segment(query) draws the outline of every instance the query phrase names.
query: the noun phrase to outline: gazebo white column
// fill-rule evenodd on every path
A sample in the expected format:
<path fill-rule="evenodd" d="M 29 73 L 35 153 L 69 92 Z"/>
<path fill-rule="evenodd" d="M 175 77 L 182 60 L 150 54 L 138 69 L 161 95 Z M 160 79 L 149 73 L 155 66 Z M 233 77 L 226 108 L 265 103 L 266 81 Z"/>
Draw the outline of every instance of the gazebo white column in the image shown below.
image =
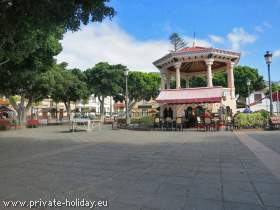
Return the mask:
<path fill-rule="evenodd" d="M 231 90 L 231 95 L 233 99 L 235 96 L 235 92 L 234 77 L 234 69 L 233 71 L 235 63 L 230 61 L 230 62 L 227 63 L 227 74 L 228 88 L 232 89 Z"/>
<path fill-rule="evenodd" d="M 170 83 L 171 77 L 170 73 L 166 73 L 166 88 L 169 89 L 170 89 Z"/>
<path fill-rule="evenodd" d="M 189 82 L 190 78 L 188 75 L 185 77 L 186 84 L 186 88 L 189 88 L 190 86 L 190 80 Z"/>
<path fill-rule="evenodd" d="M 161 90 L 164 90 L 165 89 L 166 77 L 165 73 L 161 72 Z"/>
<path fill-rule="evenodd" d="M 174 66 L 176 70 L 176 89 L 180 89 L 180 80 L 181 82 L 180 75 L 180 70 L 181 64 L 182 63 L 178 62 L 177 63 L 176 62 Z"/>
<path fill-rule="evenodd" d="M 233 72 L 234 62 L 230 62 L 228 63 L 227 64 L 227 76 L 228 84 L 228 88 L 234 88 L 234 74 Z"/>
<path fill-rule="evenodd" d="M 213 87 L 212 76 L 213 78 L 212 73 L 212 65 L 214 61 L 214 59 L 209 59 L 205 60 L 205 62 L 207 66 L 207 87 Z"/>

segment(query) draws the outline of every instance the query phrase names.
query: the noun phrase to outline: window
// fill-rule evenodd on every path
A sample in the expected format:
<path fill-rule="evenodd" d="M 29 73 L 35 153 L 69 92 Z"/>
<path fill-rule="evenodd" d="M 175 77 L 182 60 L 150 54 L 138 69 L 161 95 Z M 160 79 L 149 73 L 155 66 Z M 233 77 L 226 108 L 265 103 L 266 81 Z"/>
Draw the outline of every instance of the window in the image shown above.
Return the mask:
<path fill-rule="evenodd" d="M 256 104 L 262 104 L 262 99 L 261 101 L 262 97 L 262 94 L 254 94 L 254 100 Z"/>

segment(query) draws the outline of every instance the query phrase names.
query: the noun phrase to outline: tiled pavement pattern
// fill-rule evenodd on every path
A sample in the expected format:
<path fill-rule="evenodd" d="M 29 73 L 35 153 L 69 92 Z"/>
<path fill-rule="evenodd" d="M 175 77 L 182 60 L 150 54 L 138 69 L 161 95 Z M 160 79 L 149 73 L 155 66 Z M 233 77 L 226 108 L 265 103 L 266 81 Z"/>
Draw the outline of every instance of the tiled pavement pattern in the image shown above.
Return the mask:
<path fill-rule="evenodd" d="M 274 131 L 270 132 L 263 132 L 249 133 L 248 135 L 255 139 L 256 140 L 263 144 L 267 147 L 280 154 L 280 145 L 279 143 L 280 139 L 280 135 L 279 131 Z"/>
<path fill-rule="evenodd" d="M 256 210 L 260 209 L 275 210 L 280 209 L 280 180 L 273 175 L 248 147 L 241 143 L 232 132 L 141 132 L 120 130 L 116 132 L 104 127 L 102 131 L 71 133 L 65 133 L 66 127 L 46 127 L 35 129 L 27 129 L 14 132 L 0 132 L 0 200 L 35 200 L 41 198 L 47 200 L 53 198 L 62 199 L 66 197 L 70 199 L 83 198 L 94 200 L 109 199 L 109 208 L 98 208 L 102 209 L 123 210 L 175 210 L 179 209 L 206 210 Z M 272 141 L 277 141 L 277 135 L 272 136 L 268 134 L 264 135 Z M 274 143 L 279 146 L 280 142 Z"/>

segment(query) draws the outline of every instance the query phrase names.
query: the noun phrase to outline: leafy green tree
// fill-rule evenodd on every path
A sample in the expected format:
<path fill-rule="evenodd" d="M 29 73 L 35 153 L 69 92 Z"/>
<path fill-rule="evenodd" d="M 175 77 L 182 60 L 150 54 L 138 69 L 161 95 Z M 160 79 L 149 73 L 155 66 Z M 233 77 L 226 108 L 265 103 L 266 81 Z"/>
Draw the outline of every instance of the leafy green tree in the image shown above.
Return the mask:
<path fill-rule="evenodd" d="M 135 104 L 140 101 L 143 100 L 150 101 L 148 100 L 154 99 L 158 96 L 159 92 L 160 84 L 160 75 L 156 73 L 148 73 L 136 71 L 130 71 L 128 77 L 128 93 L 129 93 L 128 97 L 129 99 L 128 110 L 130 113 L 132 109 Z M 117 100 L 123 101 L 124 99 L 125 91 L 125 86 L 123 86 L 123 91 L 122 95 L 117 96 L 114 98 L 116 102 Z"/>
<path fill-rule="evenodd" d="M 280 91 L 280 85 L 276 83 L 272 83 L 271 85 L 272 89 L 272 92 L 275 92 Z"/>
<path fill-rule="evenodd" d="M 213 80 L 213 84 L 214 86 L 218 86 L 227 87 L 227 73 L 225 72 L 218 72 L 214 74 Z M 206 79 L 205 82 L 206 84 Z"/>
<path fill-rule="evenodd" d="M 169 38 L 170 42 L 174 48 L 174 51 L 178 51 L 178 50 L 187 46 L 187 43 L 176 33 L 172 33 Z"/>
<path fill-rule="evenodd" d="M 236 94 L 240 97 L 247 97 L 248 95 L 247 82 L 248 78 L 251 82 L 250 90 L 253 91 L 264 89 L 266 86 L 263 77 L 258 72 L 258 70 L 247 66 L 237 66 L 234 68 L 235 86 L 235 90 Z M 219 72 L 214 74 L 213 81 L 213 85 L 218 86 L 227 87 L 227 73 L 223 72 Z M 192 77 L 192 78 L 190 82 L 190 87 L 203 87 L 207 86 L 207 84 L 206 77 L 200 76 Z"/>
<path fill-rule="evenodd" d="M 54 70 L 56 74 L 56 82 L 55 87 L 51 94 L 51 98 L 57 103 L 59 102 L 63 102 L 67 111 L 68 116 L 70 119 L 71 107 L 71 102 L 76 102 L 80 100 L 86 100 L 89 98 L 90 94 L 86 82 L 82 76 L 83 74 L 79 69 L 69 70 L 66 69 L 65 63 L 63 63 L 59 65 L 54 65 Z"/>
<path fill-rule="evenodd" d="M 101 21 L 106 17 L 113 17 L 115 13 L 114 9 L 106 4 L 110 1 L 108 0 L 39 0 L 35 1 L 25 0 L 0 0 L 0 7 L 0 66 L 10 61 L 18 63 L 25 59 L 39 47 L 40 48 L 45 41 L 45 37 L 44 35 L 56 30 L 57 27 L 61 28 L 61 35 L 68 30 L 75 31 L 79 29 L 81 24 L 87 24 L 90 22 Z"/>
<path fill-rule="evenodd" d="M 56 81 L 55 74 L 51 70 L 44 72 L 35 72 L 28 74 L 28 77 L 24 72 L 21 76 L 22 81 L 17 81 L 18 78 L 16 78 L 10 83 L 14 88 L 9 87 L 9 91 L 4 94 L 7 95 L 11 104 L 17 113 L 18 121 L 20 125 L 26 122 L 26 116 L 32 105 L 32 104 L 40 101 L 45 98 L 49 96 L 54 89 Z M 19 76 L 19 74 L 16 75 Z"/>
<path fill-rule="evenodd" d="M 265 88 L 266 86 L 263 77 L 258 72 L 258 70 L 247 66 L 237 66 L 234 68 L 235 86 L 235 91 L 239 96 L 240 97 L 247 97 L 248 95 L 248 89 L 246 84 L 248 79 L 251 81 L 250 89 L 251 93 L 252 91 L 261 90 Z"/>
<path fill-rule="evenodd" d="M 94 94 L 98 99 L 100 103 L 100 109 L 101 119 L 103 119 L 104 115 L 104 101 L 107 96 L 113 96 L 117 95 L 122 92 L 123 92 L 124 76 L 124 72 L 127 68 L 127 67 L 119 64 L 117 65 L 110 65 L 109 63 L 105 62 L 101 62 L 97 64 L 92 68 L 86 70 L 85 74 L 87 78 L 87 83 L 90 90 L 92 94 Z"/>
<path fill-rule="evenodd" d="M 18 118 L 20 124 L 24 123 L 26 118 L 26 114 L 29 110 L 33 102 L 36 102 L 49 95 L 52 90 L 52 87 L 55 82 L 54 77 L 52 73 L 51 68 L 54 62 L 53 57 L 58 54 L 61 50 L 61 46 L 59 43 L 60 33 L 53 32 L 45 35 L 44 44 L 38 48 L 20 63 L 9 62 L 5 65 L 0 66 L 0 94 L 2 94 L 9 98 L 12 105 L 17 112 Z M 17 98 L 20 100 L 15 100 Z"/>
<path fill-rule="evenodd" d="M 202 76 L 195 76 L 191 78 L 190 83 L 190 87 L 206 87 L 207 85 L 206 78 Z"/>

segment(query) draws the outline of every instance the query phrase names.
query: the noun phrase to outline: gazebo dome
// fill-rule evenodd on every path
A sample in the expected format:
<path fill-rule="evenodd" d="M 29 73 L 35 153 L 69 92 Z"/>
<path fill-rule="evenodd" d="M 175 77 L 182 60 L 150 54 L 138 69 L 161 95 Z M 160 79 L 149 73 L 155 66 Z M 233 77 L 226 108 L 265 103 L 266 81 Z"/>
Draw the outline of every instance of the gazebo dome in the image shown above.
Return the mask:
<path fill-rule="evenodd" d="M 204 59 L 214 59 L 212 66 L 213 72 L 225 68 L 228 62 L 239 63 L 240 53 L 227 50 L 223 50 L 215 48 L 209 47 L 204 47 L 196 46 L 188 48 L 184 48 L 177 51 L 173 51 L 164 56 L 153 63 L 156 67 L 160 69 L 164 68 L 168 71 L 175 72 L 176 70 L 173 64 L 179 61 L 181 62 L 180 71 L 184 73 L 201 73 L 207 71 L 207 66 Z"/>

